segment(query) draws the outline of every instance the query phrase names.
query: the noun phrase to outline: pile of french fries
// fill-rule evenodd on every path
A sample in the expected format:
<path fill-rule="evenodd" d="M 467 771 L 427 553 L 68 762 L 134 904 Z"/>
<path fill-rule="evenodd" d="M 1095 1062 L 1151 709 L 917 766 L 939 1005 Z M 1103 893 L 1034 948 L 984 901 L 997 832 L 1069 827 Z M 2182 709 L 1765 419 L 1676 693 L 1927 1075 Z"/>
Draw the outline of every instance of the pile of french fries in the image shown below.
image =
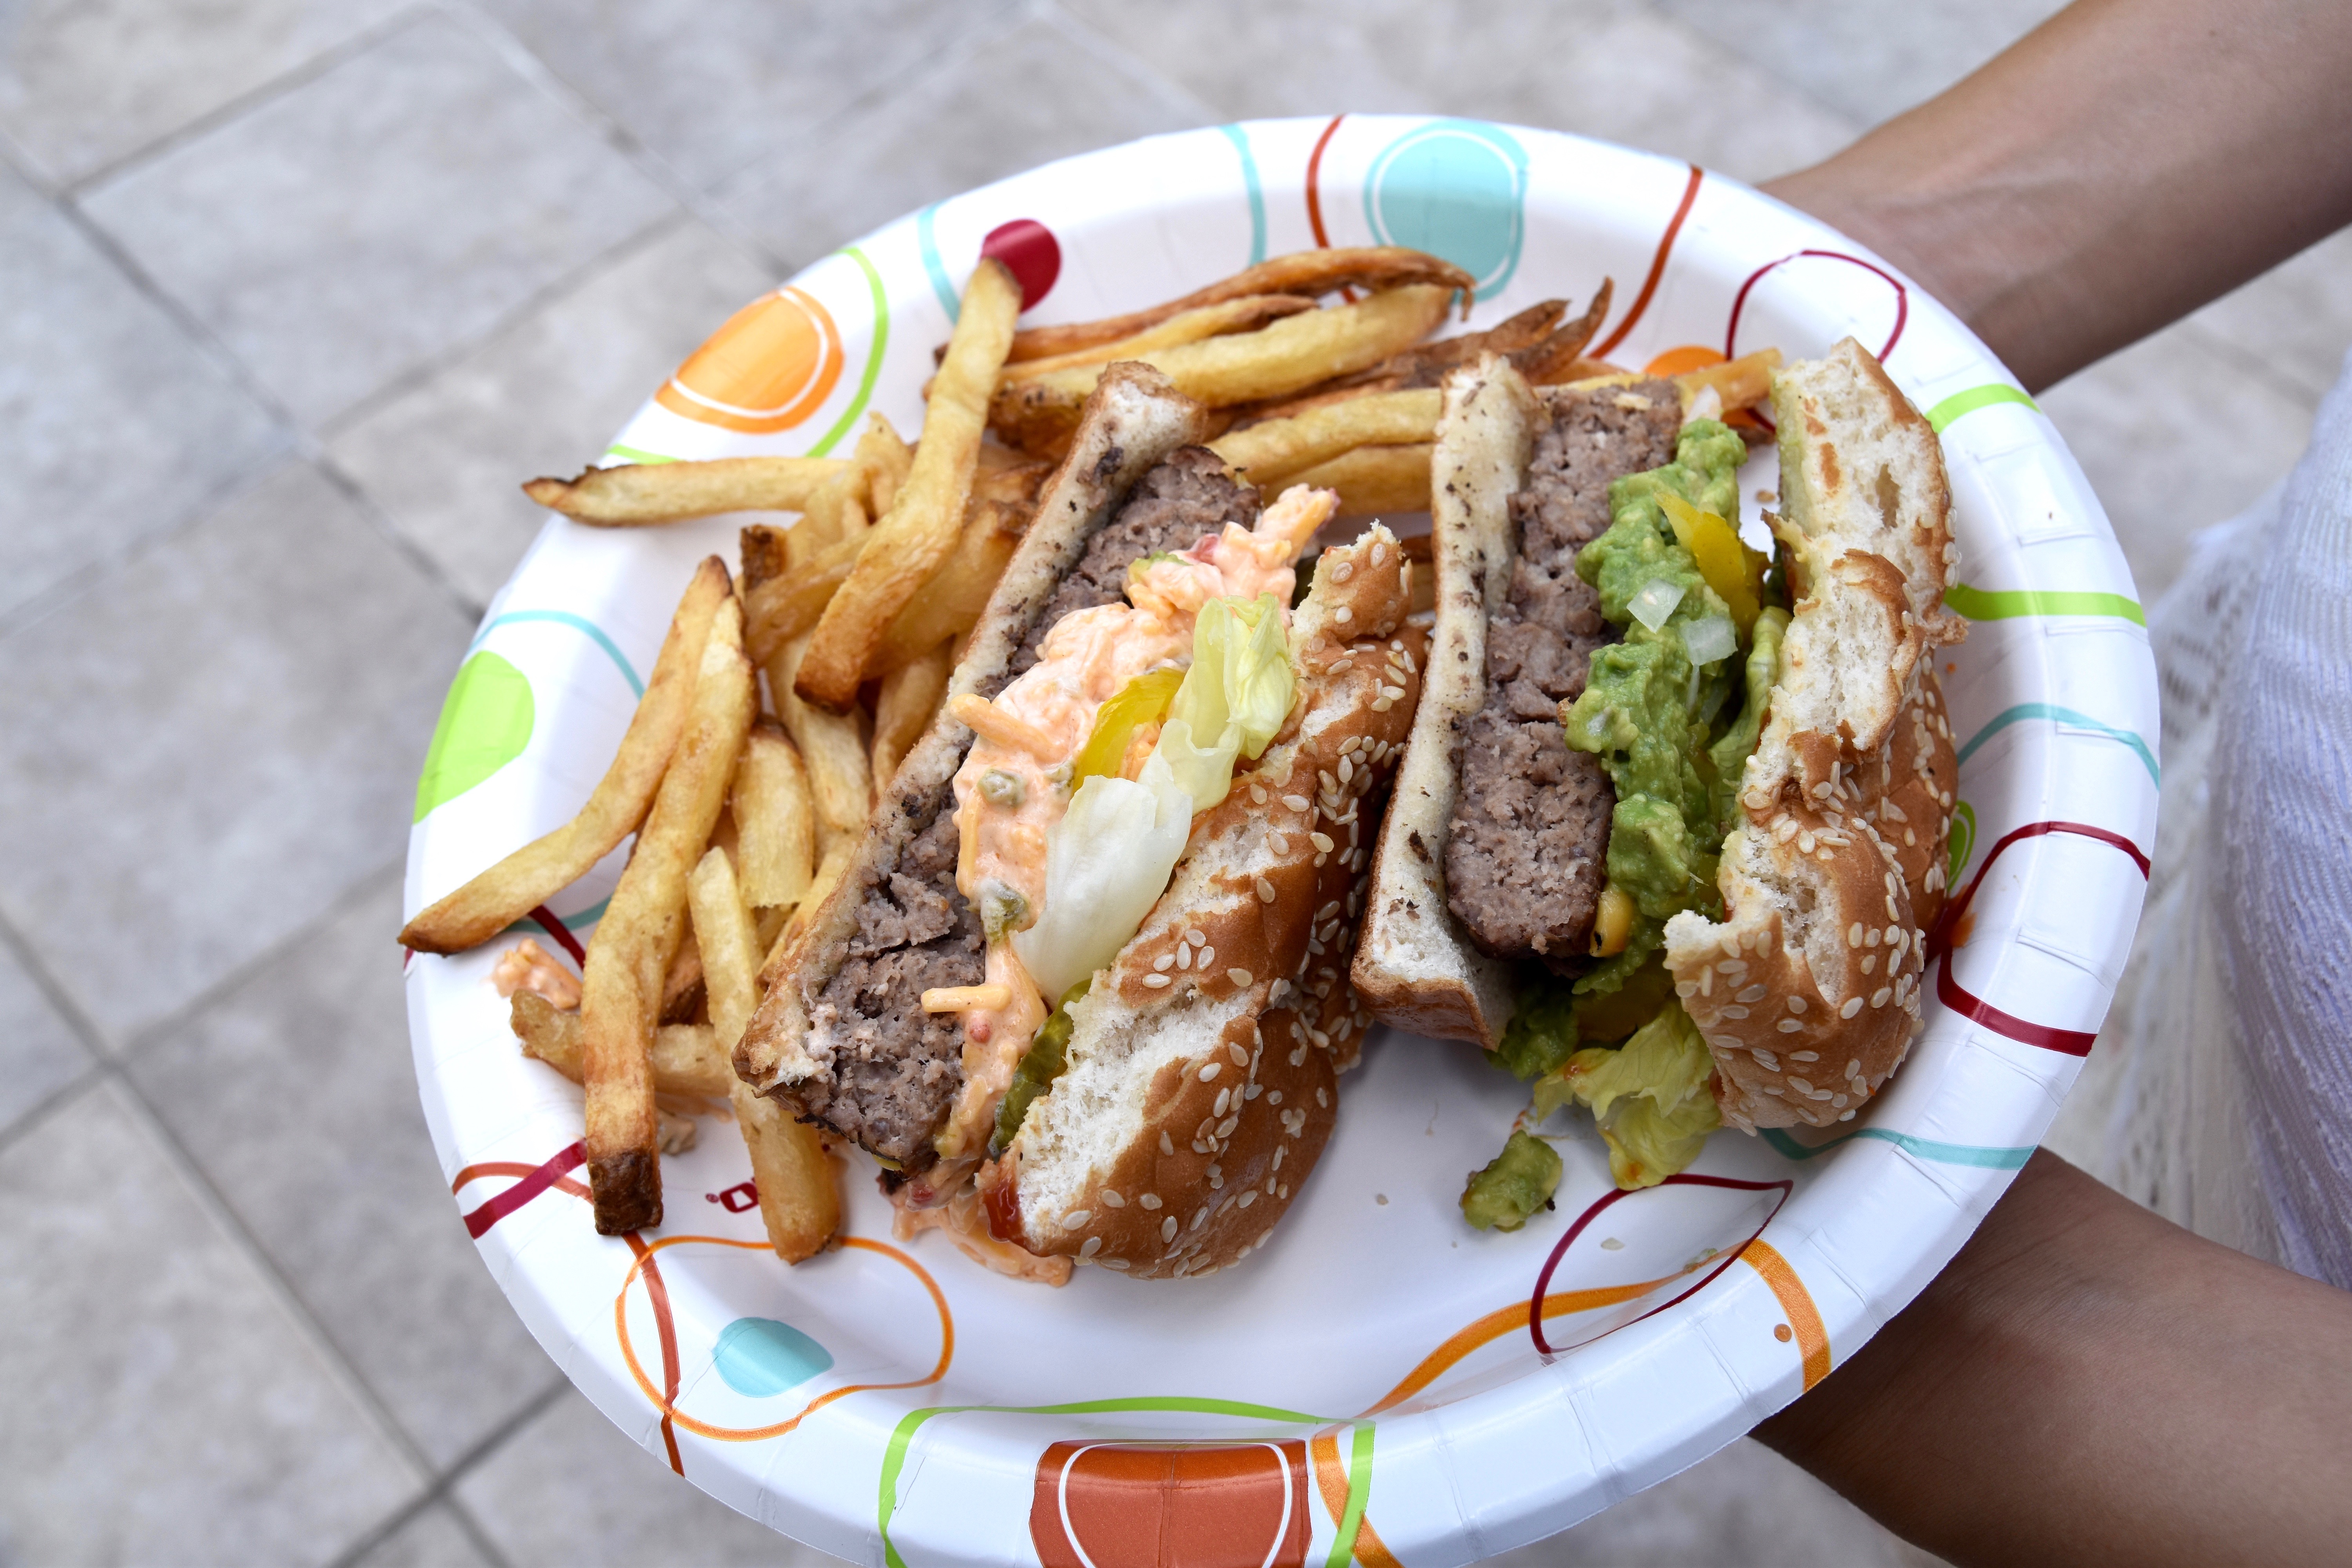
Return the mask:
<path fill-rule="evenodd" d="M 541 907 L 634 834 L 636 841 L 576 978 L 530 940 L 502 956 L 496 976 L 524 1051 L 583 1086 L 586 1152 L 598 1230 L 619 1235 L 661 1223 L 660 1153 L 691 1145 L 692 1113 L 727 1108 L 750 1149 L 761 1215 L 777 1255 L 795 1263 L 824 1248 L 840 1225 L 835 1166 L 821 1136 L 739 1079 L 732 1055 L 766 985 L 789 965 L 795 938 L 845 875 L 880 789 L 941 705 L 955 656 L 977 623 L 1103 368 L 1120 359 L 1149 362 L 1219 417 L 1214 450 L 1264 491 L 1300 483 L 1339 490 L 1343 517 L 1425 510 L 1444 375 L 1486 353 L 1506 354 L 1534 384 L 1607 384 L 1633 374 L 1581 354 L 1608 315 L 1610 284 L 1571 321 L 1564 300 L 1544 301 L 1487 331 L 1424 342 L 1457 298 L 1466 318 L 1473 279 L 1423 252 L 1382 247 L 1311 251 L 1272 260 L 1180 300 L 1108 321 L 1016 331 L 1021 290 L 1003 265 L 983 258 L 968 285 L 912 446 L 876 415 L 846 458 L 750 458 L 608 468 L 523 487 L 540 503 L 591 525 L 629 527 L 747 510 L 799 513 L 795 524 L 743 528 L 739 574 L 706 559 L 686 589 L 618 754 L 578 816 L 425 910 L 400 934 L 412 950 L 451 954 L 485 943 Z M 1762 399 L 1778 353 L 1768 352 L 1674 377 L 1685 402 L 1737 410 Z"/>

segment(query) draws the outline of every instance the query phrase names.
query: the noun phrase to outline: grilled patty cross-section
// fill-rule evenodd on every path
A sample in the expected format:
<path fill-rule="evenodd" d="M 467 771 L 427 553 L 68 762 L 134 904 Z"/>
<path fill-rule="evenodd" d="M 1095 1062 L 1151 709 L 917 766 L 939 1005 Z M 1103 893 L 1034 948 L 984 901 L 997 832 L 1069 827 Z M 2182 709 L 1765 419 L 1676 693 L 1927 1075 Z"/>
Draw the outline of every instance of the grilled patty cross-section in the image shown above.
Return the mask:
<path fill-rule="evenodd" d="M 1537 435 L 1525 484 L 1510 503 L 1519 543 L 1506 603 L 1491 616 L 1486 635 L 1487 689 L 1484 707 L 1458 727 L 1459 789 L 1444 849 L 1448 905 L 1479 950 L 1497 958 L 1538 960 L 1559 973 L 1571 973 L 1584 963 L 1601 885 L 1614 795 L 1596 756 L 1570 750 L 1559 729 L 1559 708 L 1584 689 L 1590 655 L 1617 636 L 1601 616 L 1597 592 L 1575 574 L 1576 552 L 1608 528 L 1611 481 L 1673 460 L 1681 418 L 1679 398 L 1670 383 L 1654 382 L 1543 394 L 1549 422 Z"/>

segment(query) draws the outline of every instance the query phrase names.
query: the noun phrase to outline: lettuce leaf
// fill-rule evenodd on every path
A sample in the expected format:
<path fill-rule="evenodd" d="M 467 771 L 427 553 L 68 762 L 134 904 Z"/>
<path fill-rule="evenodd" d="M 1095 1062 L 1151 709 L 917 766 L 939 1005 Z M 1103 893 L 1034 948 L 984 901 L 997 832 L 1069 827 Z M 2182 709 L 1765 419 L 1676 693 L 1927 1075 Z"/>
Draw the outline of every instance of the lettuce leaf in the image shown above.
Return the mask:
<path fill-rule="evenodd" d="M 1105 966 L 1133 934 L 1164 889 L 1190 836 L 1193 800 L 1177 783 L 1167 763 L 1155 752 L 1136 781 L 1097 774 L 1082 783 L 1063 816 L 1048 833 L 1045 888 L 1038 920 L 1011 937 L 1015 954 L 1044 996 L 1059 996 Z"/>
<path fill-rule="evenodd" d="M 1210 809 L 1225 798 L 1237 758 L 1260 756 L 1286 719 L 1297 690 L 1286 629 L 1277 598 L 1268 593 L 1253 601 L 1224 597 L 1204 604 L 1196 617 L 1192 664 L 1169 709 L 1154 755 L 1165 760 L 1178 785 L 1192 796 L 1195 811 Z"/>
<path fill-rule="evenodd" d="M 1714 1063 L 1698 1031 L 1678 1001 L 1670 1003 L 1620 1047 L 1591 1047 L 1575 1052 L 1561 1068 L 1536 1081 L 1533 1097 L 1538 1120 L 1573 1101 L 1590 1108 L 1610 1149 L 1612 1178 L 1627 1191 L 1650 1186 L 1684 1169 L 1696 1159 L 1708 1133 L 1721 1124 L 1709 1083 Z"/>

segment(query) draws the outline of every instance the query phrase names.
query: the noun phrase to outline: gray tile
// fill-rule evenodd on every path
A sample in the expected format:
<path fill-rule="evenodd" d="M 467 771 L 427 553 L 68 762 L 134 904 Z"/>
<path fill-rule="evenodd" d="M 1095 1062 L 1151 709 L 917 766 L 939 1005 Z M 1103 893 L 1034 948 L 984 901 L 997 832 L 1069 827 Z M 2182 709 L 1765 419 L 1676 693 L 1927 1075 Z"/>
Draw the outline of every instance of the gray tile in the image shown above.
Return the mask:
<path fill-rule="evenodd" d="M 2265 363 L 2274 374 L 2315 402 L 2336 382 L 2352 339 L 2352 228 L 2319 243 L 2277 268 L 2204 308 L 2193 319 Z"/>
<path fill-rule="evenodd" d="M 420 1511 L 352 1563 L 352 1568 L 494 1568 L 447 1506 L 436 1504 Z"/>
<path fill-rule="evenodd" d="M 1759 179 L 1815 161 L 1850 140 L 1851 126 L 1707 37 L 1620 0 L 1580 0 L 1570 5 L 1497 7 L 1473 0 L 1372 0 L 1349 8 L 1343 24 L 1328 8 L 1272 6 L 1247 0 L 1172 7 L 1127 0 L 1065 0 L 1070 10 L 1108 39 L 1232 119 L 1353 111 L 1449 113 L 1568 130 L 1681 156 L 1744 179 Z"/>
<path fill-rule="evenodd" d="M 111 1085 L 100 1085 L 61 1107 L 0 1154 L 0 1246 L 12 1264 L 0 1278 L 0 1510 L 26 1563 L 311 1563 L 330 1561 L 422 1485 L 336 1379 L 241 1251 L 219 1230 Z"/>
<path fill-rule="evenodd" d="M 1013 7 L 1002 0 L 957 5 L 952 0 L 871 0 L 856 5 L 777 5 L 765 0 L 640 0 L 635 5 L 597 6 L 594 26 L 584 26 L 576 0 L 484 0 L 484 6 L 572 85 L 598 104 L 698 187 L 706 187 L 763 154 L 786 150 L 865 94 L 903 91 L 908 72 L 977 34 L 998 27 Z"/>
<path fill-rule="evenodd" d="M 847 240 L 929 202 L 1068 154 L 1200 122 L 1196 109 L 1139 69 L 1098 54 L 1045 18 L 1030 21 L 827 128 L 824 142 L 777 155 L 723 185 L 718 195 L 773 252 L 797 265 L 815 259 Z"/>
<path fill-rule="evenodd" d="M 151 531 L 181 521 L 285 444 L 269 416 L 219 367 L 200 354 L 163 309 L 138 289 L 79 230 L 5 164 L 0 164 L 0 422 L 10 433 L 13 459 L 8 501 L 0 504 L 0 615 L 30 600 L 69 574 Z"/>
<path fill-rule="evenodd" d="M 671 370 L 732 312 L 775 280 L 699 222 L 688 222 L 636 251 L 336 434 L 329 451 L 408 539 L 476 604 L 488 604 L 549 515 L 520 493 L 519 483 L 538 474 L 572 474 L 599 456 L 607 440 Z"/>
<path fill-rule="evenodd" d="M 1881 0 L 1657 0 L 1660 8 L 1695 26 L 1811 94 L 1823 104 L 1864 124 L 1876 123 L 1934 96 L 1969 74 L 2058 9 L 2065 0 L 1908 0 L 1895 5 Z"/>
<path fill-rule="evenodd" d="M 1846 1568 L 1932 1568 L 1939 1560 L 1895 1538 L 1811 1477 L 1756 1442 L 1743 1439 L 1703 1462 L 1561 1534 L 1489 1560 L 1497 1568 L 1630 1568 L 1633 1565 L 1674 1564 L 1680 1568 L 1811 1568 L 1825 1563 Z"/>
<path fill-rule="evenodd" d="M 6 48 L 0 51 L 0 126 L 49 181 L 74 182 L 258 88 L 394 12 L 401 0 L 213 0 L 199 6 L 151 0 L 26 0 L 9 8 Z"/>
<path fill-rule="evenodd" d="M 19 1119 L 82 1074 L 91 1064 L 88 1051 L 9 947 L 0 944 L 0 1135 L 4 1135 Z"/>
<path fill-rule="evenodd" d="M 735 1563 L 817 1568 L 838 1560 L 776 1534 L 670 1473 L 662 1460 L 634 1444 L 576 1391 L 570 1391 L 515 1433 L 458 1482 L 457 1495 L 514 1568 L 593 1568 L 659 1563 L 691 1563 L 715 1568 Z"/>
<path fill-rule="evenodd" d="M 2288 471 L 2305 448 L 2311 424 L 2313 405 L 2267 376 L 2254 373 L 2195 321 L 2176 326 L 2071 377 L 2038 398 L 2077 457 L 2111 518 L 2144 602 L 2154 600 L 2179 574 L 2189 532 L 2238 513 Z"/>
<path fill-rule="evenodd" d="M 118 1040 L 166 1015 L 309 924 L 358 880 L 400 857 L 413 804 L 414 781 L 446 686 L 467 639 L 467 619 L 310 467 L 292 463 L 208 518 L 149 550 L 71 602 L 0 641 L 0 904 L 47 968 L 105 1036 Z"/>
<path fill-rule="evenodd" d="M 349 1360 L 436 1467 L 454 1462 L 561 1377 L 510 1309 L 466 1236 L 425 1130 L 408 1046 L 397 932 L 401 921 L 399 881 L 389 875 L 131 1059 L 132 1079 Z M 257 1086 L 265 1086 L 266 1114 L 257 1114 Z"/>
<path fill-rule="evenodd" d="M 671 209 L 669 198 L 552 96 L 517 72 L 474 25 L 436 10 L 316 78 L 96 187 L 85 207 L 307 423 L 323 423 L 404 371 L 485 331 L 535 295 Z"/>

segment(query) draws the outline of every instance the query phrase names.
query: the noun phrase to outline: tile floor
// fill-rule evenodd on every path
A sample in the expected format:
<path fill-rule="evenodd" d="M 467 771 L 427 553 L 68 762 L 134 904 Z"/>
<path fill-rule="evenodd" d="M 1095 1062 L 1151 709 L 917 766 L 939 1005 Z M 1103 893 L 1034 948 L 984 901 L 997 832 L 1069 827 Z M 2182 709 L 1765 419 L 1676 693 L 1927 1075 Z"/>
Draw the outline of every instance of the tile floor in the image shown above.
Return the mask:
<path fill-rule="evenodd" d="M 1753 179 L 1801 164 L 1958 76 L 2041 18 L 2052 0 L 1871 5 L 1863 0 L 1590 0 L 1512 9 L 1447 0 L 866 4 L 352 0 L 26 0 L 0 29 L 0 414 L 19 437 L 0 542 L 0 1563 L 562 1564 L 814 1560 L 673 1479 L 591 1410 L 525 1334 L 462 1237 L 417 1112 L 391 950 L 409 784 L 469 628 L 538 526 L 514 479 L 576 466 L 703 333 L 762 286 L 903 209 L 1053 156 L 1178 125 L 1338 108 L 1442 110 L 1559 125 L 1654 146 Z M 2176 572 L 2185 531 L 2229 512 L 2285 470 L 2352 332 L 2352 237 L 2341 237 L 2048 395 L 2153 594 Z M 1549 1563 L 1925 1561 L 1760 1447 L 1747 1443 L 1514 1561 Z"/>

